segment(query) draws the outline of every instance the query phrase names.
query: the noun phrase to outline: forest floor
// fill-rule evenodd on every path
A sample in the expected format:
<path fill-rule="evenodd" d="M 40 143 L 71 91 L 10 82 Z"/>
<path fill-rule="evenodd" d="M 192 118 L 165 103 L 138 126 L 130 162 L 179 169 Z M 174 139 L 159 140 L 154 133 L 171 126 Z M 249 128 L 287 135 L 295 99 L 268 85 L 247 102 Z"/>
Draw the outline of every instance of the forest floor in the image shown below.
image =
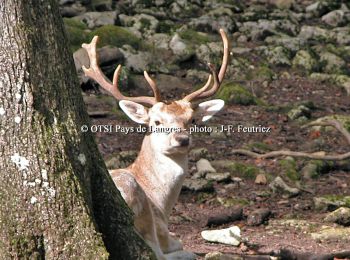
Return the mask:
<path fill-rule="evenodd" d="M 319 241 L 313 239 L 309 233 L 319 231 L 327 225 L 335 228 L 336 224 L 325 223 L 323 219 L 327 213 L 318 211 L 314 208 L 313 198 L 325 195 L 350 195 L 350 173 L 342 170 L 330 170 L 313 179 L 301 179 L 303 190 L 298 196 L 291 198 L 284 198 L 278 194 L 269 194 L 265 196 L 260 195 L 270 190 L 268 184 L 264 185 L 255 184 L 254 178 L 239 176 L 243 181 L 239 184 L 232 184 L 232 181 L 215 183 L 213 191 L 205 192 L 183 191 L 170 219 L 170 229 L 176 236 L 182 240 L 185 249 L 196 253 L 201 256 L 214 251 L 230 254 L 266 256 L 292 253 L 291 259 L 312 259 L 297 257 L 298 253 L 314 256 L 314 259 L 332 259 L 320 255 L 350 251 L 350 239 Z M 269 133 L 232 133 L 223 138 L 214 138 L 210 136 L 194 136 L 192 142 L 192 148 L 204 147 L 208 149 L 210 160 L 230 160 L 256 166 L 272 176 L 283 176 L 283 171 L 277 159 L 256 160 L 245 156 L 236 155 L 231 153 L 232 148 L 241 148 L 253 143 L 265 143 L 274 150 L 284 149 L 313 152 L 318 151 L 317 147 L 328 153 L 341 153 L 348 151 L 349 147 L 342 136 L 336 131 L 324 131 L 316 133 L 307 128 L 301 128 L 300 124 L 289 119 L 283 109 L 274 111 L 260 106 L 252 106 L 228 105 L 208 124 L 257 125 L 269 126 L 273 130 Z M 312 111 L 311 119 L 333 114 L 350 115 L 350 100 L 340 88 L 334 86 L 303 79 L 296 76 L 291 79 L 285 79 L 277 80 L 261 90 L 260 97 L 271 106 L 282 107 L 294 101 L 310 101 L 316 106 Z M 127 139 L 122 133 L 96 133 L 97 141 L 101 152 L 105 159 L 109 158 L 110 154 L 139 149 L 142 141 L 142 134 L 130 134 Z M 206 227 L 207 220 L 211 216 L 219 215 L 229 209 L 218 202 L 217 197 L 238 198 L 248 202 L 243 205 L 243 219 L 210 228 Z M 201 231 L 207 229 L 219 229 L 228 227 L 235 225 L 240 226 L 243 242 L 239 247 L 230 246 L 206 242 L 201 236 Z M 271 216 L 265 223 L 257 226 L 247 226 L 246 218 L 252 212 L 262 207 L 271 211 Z M 111 114 L 101 118 L 93 118 L 92 123 L 102 125 L 115 124 L 136 126 L 129 120 Z M 195 164 L 192 160 L 190 164 L 190 174 L 195 172 Z M 296 159 L 298 167 L 305 164 L 305 159 Z M 96 108 L 92 110 L 105 110 L 105 108 Z M 224 169 L 215 169 L 219 172 Z M 291 181 L 291 186 L 296 186 Z"/>

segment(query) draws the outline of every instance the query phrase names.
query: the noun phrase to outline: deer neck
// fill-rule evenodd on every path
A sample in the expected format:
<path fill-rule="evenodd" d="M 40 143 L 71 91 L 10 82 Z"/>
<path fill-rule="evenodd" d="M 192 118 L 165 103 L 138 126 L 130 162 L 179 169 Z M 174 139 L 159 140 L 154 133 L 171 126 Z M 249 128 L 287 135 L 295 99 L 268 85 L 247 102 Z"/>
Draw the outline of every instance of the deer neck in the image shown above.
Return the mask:
<path fill-rule="evenodd" d="M 179 196 L 183 182 L 188 170 L 188 154 L 186 153 L 170 155 L 166 155 L 153 148 L 150 140 L 150 136 L 146 136 L 143 141 L 139 155 L 131 167 L 140 185 L 144 187 L 145 192 L 152 201 L 161 211 L 164 215 L 168 218 Z"/>

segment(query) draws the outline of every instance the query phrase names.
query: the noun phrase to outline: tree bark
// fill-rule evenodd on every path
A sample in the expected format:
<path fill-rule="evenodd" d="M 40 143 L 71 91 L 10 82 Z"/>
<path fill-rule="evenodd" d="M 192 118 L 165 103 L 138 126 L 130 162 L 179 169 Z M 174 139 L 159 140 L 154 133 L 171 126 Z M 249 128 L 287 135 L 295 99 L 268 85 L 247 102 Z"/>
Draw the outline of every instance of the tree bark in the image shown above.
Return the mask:
<path fill-rule="evenodd" d="M 91 134 L 81 132 L 81 125 L 89 125 L 89 119 L 84 106 L 71 54 L 56 0 L 1 0 L 0 5 L 0 256 L 4 259 L 133 259 L 153 259 L 154 255 L 134 230 L 131 212 L 121 197 L 110 177 Z"/>

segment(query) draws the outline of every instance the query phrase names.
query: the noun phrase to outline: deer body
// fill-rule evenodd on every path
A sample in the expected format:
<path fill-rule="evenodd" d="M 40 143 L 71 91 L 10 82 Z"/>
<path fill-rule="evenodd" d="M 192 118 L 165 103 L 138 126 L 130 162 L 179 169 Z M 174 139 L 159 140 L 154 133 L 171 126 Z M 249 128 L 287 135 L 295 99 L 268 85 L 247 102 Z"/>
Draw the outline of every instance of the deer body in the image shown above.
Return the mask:
<path fill-rule="evenodd" d="M 101 86 L 112 94 L 119 102 L 120 108 L 134 121 L 140 124 L 146 124 L 152 131 L 145 136 L 139 154 L 134 163 L 125 169 L 118 169 L 110 171 L 111 177 L 122 196 L 134 213 L 134 220 L 135 228 L 154 251 L 158 259 L 164 259 L 171 258 L 169 253 L 181 252 L 182 244 L 171 236 L 168 229 L 168 221 L 172 210 L 179 196 L 183 182 L 187 174 L 188 168 L 188 151 L 190 143 L 190 136 L 186 129 L 194 117 L 198 117 L 203 121 L 208 120 L 224 106 L 224 102 L 220 100 L 212 100 L 203 102 L 196 106 L 192 105 L 193 100 L 212 96 L 218 90 L 226 70 L 228 59 L 228 44 L 226 35 L 221 29 L 220 31 L 224 44 L 224 51 L 223 62 L 219 74 L 210 63 L 209 66 L 212 73 L 204 86 L 182 99 L 168 103 L 161 101 L 160 93 L 154 82 L 145 71 L 145 77 L 154 92 L 154 97 L 126 97 L 119 90 L 117 84 L 120 71 L 120 64 L 116 69 L 112 83 L 103 75 L 97 64 L 96 49 L 97 36 L 96 35 L 90 44 L 82 44 L 89 54 L 90 62 L 90 69 L 83 68 L 85 75 L 97 81 Z M 140 103 L 151 105 L 151 107 L 146 107 Z M 209 89 L 213 78 L 214 83 Z M 172 131 L 163 131 L 170 128 Z"/>

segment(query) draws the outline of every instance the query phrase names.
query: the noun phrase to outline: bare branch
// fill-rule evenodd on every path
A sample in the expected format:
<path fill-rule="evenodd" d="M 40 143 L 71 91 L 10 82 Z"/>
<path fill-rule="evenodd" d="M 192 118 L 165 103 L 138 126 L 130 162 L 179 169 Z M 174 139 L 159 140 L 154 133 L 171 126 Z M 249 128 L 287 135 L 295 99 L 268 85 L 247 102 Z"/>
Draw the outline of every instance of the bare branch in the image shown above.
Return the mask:
<path fill-rule="evenodd" d="M 309 153 L 307 152 L 299 152 L 295 151 L 283 150 L 274 151 L 263 154 L 261 154 L 244 149 L 233 149 L 231 152 L 235 154 L 240 154 L 249 156 L 254 158 L 261 159 L 277 157 L 282 156 L 287 156 L 307 158 L 311 159 L 328 160 L 342 160 L 350 158 L 350 152 L 339 154 L 327 155 L 322 152 Z M 305 126 L 332 126 L 338 130 L 345 138 L 350 146 L 350 134 L 340 122 L 336 120 L 325 120 L 318 122 L 316 121 L 308 124 Z"/>

